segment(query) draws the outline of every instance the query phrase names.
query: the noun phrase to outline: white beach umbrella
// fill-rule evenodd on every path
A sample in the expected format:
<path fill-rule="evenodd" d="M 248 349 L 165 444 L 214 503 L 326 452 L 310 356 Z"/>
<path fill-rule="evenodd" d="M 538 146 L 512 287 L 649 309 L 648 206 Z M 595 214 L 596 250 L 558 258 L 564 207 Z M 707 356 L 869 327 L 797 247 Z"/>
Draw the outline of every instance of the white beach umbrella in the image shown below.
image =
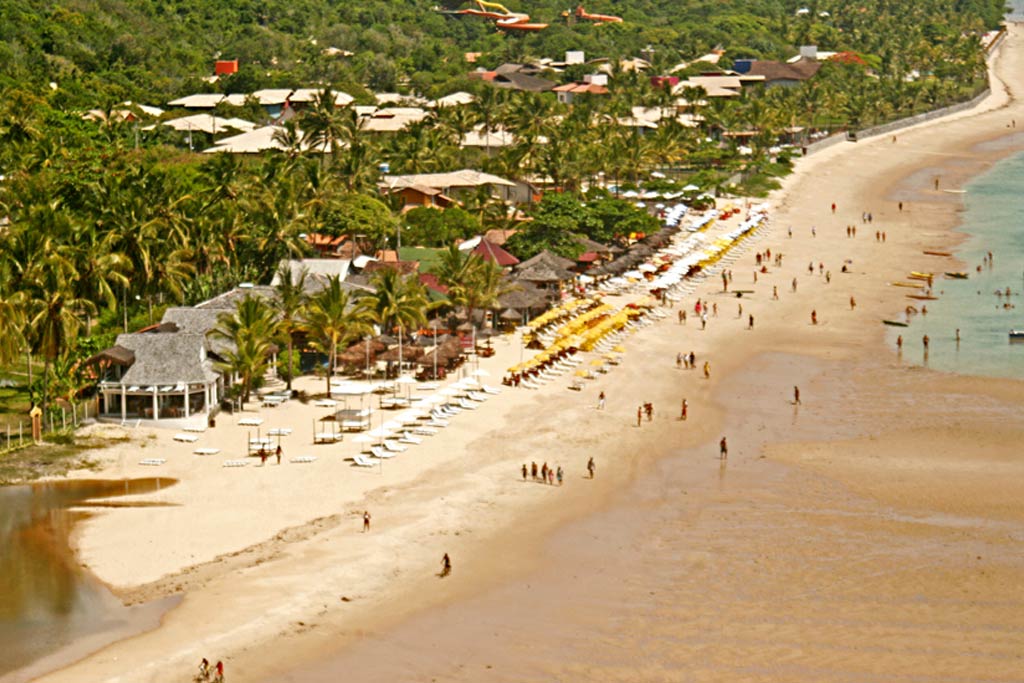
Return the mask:
<path fill-rule="evenodd" d="M 471 374 L 474 376 L 479 377 L 483 377 L 490 376 L 489 372 L 483 369 L 477 369 Z"/>

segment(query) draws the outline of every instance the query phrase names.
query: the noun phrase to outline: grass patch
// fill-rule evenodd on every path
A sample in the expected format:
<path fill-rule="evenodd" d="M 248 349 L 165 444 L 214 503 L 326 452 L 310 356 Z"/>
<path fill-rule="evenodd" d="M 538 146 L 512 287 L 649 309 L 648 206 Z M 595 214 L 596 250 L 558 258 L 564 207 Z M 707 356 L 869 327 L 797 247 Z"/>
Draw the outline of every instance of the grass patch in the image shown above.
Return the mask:
<path fill-rule="evenodd" d="M 76 438 L 69 434 L 60 436 L 59 443 L 49 442 L 31 446 L 0 455 L 0 485 L 8 485 L 27 482 L 46 477 L 57 477 L 66 475 L 69 471 L 77 469 L 98 469 L 100 462 L 90 456 L 92 451 L 109 445 L 110 441 L 92 437 Z"/>

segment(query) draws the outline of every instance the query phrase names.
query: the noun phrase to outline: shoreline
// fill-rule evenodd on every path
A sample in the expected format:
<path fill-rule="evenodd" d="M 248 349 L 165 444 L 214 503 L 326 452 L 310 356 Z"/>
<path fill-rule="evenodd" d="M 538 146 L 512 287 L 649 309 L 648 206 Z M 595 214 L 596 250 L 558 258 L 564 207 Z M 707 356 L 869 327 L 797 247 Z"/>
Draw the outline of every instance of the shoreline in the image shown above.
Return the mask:
<path fill-rule="evenodd" d="M 500 446 L 502 431 L 514 432 L 517 425 L 520 432 L 541 427 L 548 429 L 548 436 L 558 435 L 560 424 L 549 415 L 537 419 L 528 405 L 532 396 L 518 395 L 514 404 L 504 411 L 506 422 L 484 434 L 473 434 L 474 429 L 458 435 L 457 439 L 462 442 L 465 455 L 449 465 L 456 468 L 461 461 L 469 466 L 466 472 L 457 469 L 457 477 L 464 488 L 482 484 L 482 492 L 492 493 L 492 499 L 518 507 L 490 513 L 481 524 L 473 524 L 471 518 L 475 512 L 487 513 L 491 506 L 480 502 L 470 491 L 452 490 L 446 472 L 433 472 L 429 467 L 407 482 L 381 486 L 369 495 L 376 505 L 384 505 L 398 493 L 414 500 L 404 500 L 401 504 L 406 512 L 434 504 L 434 496 L 454 498 L 456 503 L 469 505 L 470 517 L 453 512 L 440 516 L 443 523 L 447 515 L 450 531 L 444 534 L 445 543 L 461 544 L 465 549 L 455 556 L 459 582 L 455 587 L 449 582 L 439 589 L 435 578 L 421 569 L 428 564 L 423 559 L 439 553 L 421 551 L 416 560 L 403 557 L 399 539 L 380 541 L 384 548 L 359 549 L 360 555 L 348 559 L 349 566 L 364 559 L 368 567 L 386 572 L 388 565 L 400 567 L 405 585 L 400 589 L 388 586 L 388 581 L 368 583 L 359 580 L 359 567 L 347 567 L 347 580 L 341 579 L 331 583 L 332 588 L 338 585 L 356 585 L 364 588 L 355 595 L 355 603 L 339 609 L 331 603 L 338 600 L 337 591 L 301 591 L 306 604 L 300 608 L 289 632 L 293 635 L 282 640 L 276 633 L 265 636 L 278 642 L 277 648 L 288 652 L 287 660 L 269 651 L 257 652 L 236 640 L 237 655 L 228 660 L 232 677 L 251 678 L 257 680 L 267 677 L 265 673 L 287 667 L 299 654 L 333 649 L 345 638 L 357 641 L 365 631 L 378 633 L 416 613 L 421 614 L 442 604 L 453 604 L 516 575 L 536 569 L 537 560 L 526 557 L 530 548 L 534 547 L 564 519 L 576 519 L 583 514 L 592 514 L 606 505 L 613 491 L 625 481 L 632 481 L 660 459 L 651 451 L 645 429 L 638 434 L 627 433 L 628 437 L 618 442 L 615 451 L 644 451 L 643 458 L 599 466 L 597 485 L 584 493 L 576 486 L 572 496 L 561 496 L 557 504 L 548 499 L 554 491 L 533 491 L 521 496 L 514 502 L 505 490 L 515 475 L 501 474 L 512 470 L 512 456 L 491 457 L 482 467 L 469 455 L 473 452 Z M 275 609 L 274 586 L 288 584 L 263 566 L 276 564 L 279 569 L 286 569 L 286 577 L 302 586 L 300 575 L 335 566 L 336 557 L 320 546 L 342 539 L 351 540 L 351 529 L 347 533 L 341 528 L 346 524 L 355 528 L 353 522 L 346 519 L 360 513 L 355 508 L 299 526 L 309 532 L 308 537 L 295 539 L 294 532 L 281 532 L 271 539 L 264 555 L 243 557 L 235 564 L 225 564 L 215 559 L 209 575 L 199 578 L 195 586 L 187 592 L 183 605 L 167 615 L 166 626 L 158 631 L 130 640 L 149 648 L 149 654 L 166 653 L 161 644 L 172 649 L 175 636 L 195 640 L 189 629 L 202 614 L 202 609 L 187 609 L 195 601 L 212 600 L 218 605 L 220 600 L 230 600 L 237 587 L 224 575 L 237 573 L 245 587 L 257 595 L 258 607 L 247 612 L 251 619 L 255 613 Z M 630 386 L 637 382 L 643 383 L 650 371 L 657 367 L 654 360 L 667 349 L 664 338 L 676 329 L 674 322 L 666 320 L 630 339 L 629 349 L 622 366 L 600 381 L 616 387 L 616 393 L 608 393 L 618 403 L 618 394 L 636 396 L 636 389 Z M 752 244 L 788 247 L 782 228 L 787 199 L 796 202 L 792 195 L 803 178 L 830 161 L 839 162 L 854 152 L 847 145 L 867 146 L 877 144 L 877 140 L 865 140 L 858 143 L 843 143 L 813 156 L 813 165 L 801 165 L 772 199 L 778 201 L 783 211 L 773 216 L 773 225 L 769 227 L 770 236 L 762 232 L 746 245 L 746 250 Z M 594 384 L 584 398 L 555 393 L 555 389 L 544 389 L 551 400 L 553 411 L 564 410 L 581 418 L 571 439 L 575 448 L 600 448 L 600 443 L 586 443 L 595 439 L 587 433 L 588 428 L 598 435 L 617 439 L 617 432 L 609 430 L 604 423 L 587 414 L 589 404 L 600 385 Z M 750 359 L 744 357 L 751 352 L 741 340 L 743 334 L 737 333 L 724 340 L 715 339 L 715 350 L 701 348 L 701 354 L 714 353 L 715 384 L 722 375 L 732 376 Z M 70 669 L 55 674 L 45 680 L 73 680 L 78 669 L 83 668 L 98 680 L 102 677 L 114 677 L 118 667 L 110 658 L 115 651 L 126 654 L 130 646 L 114 645 Z M 702 429 L 697 439 L 700 445 L 715 440 L 715 428 L 726 414 L 724 406 L 707 407 L 703 398 L 712 399 L 711 386 L 694 389 L 692 406 L 700 406 Z M 796 320 L 780 316 L 778 320 L 759 313 L 770 305 L 762 300 L 750 303 L 758 313 L 759 335 L 763 326 L 776 341 L 766 345 L 768 350 L 789 344 L 790 327 Z M 842 310 L 846 294 L 834 291 L 819 293 L 821 312 L 829 311 L 821 329 L 836 330 L 849 323 L 840 322 L 834 311 Z M 826 359 L 851 353 L 854 347 L 844 340 L 830 338 L 807 347 L 809 353 Z M 894 297 L 884 295 L 884 284 L 858 281 L 864 293 L 857 292 L 862 307 L 874 305 L 883 306 Z M 521 548 L 522 552 L 490 561 L 473 558 L 488 546 L 509 548 Z M 512 450 L 517 456 L 552 446 L 542 437 L 532 436 L 525 439 L 527 447 L 518 445 Z M 952 225 L 938 225 L 924 236 L 915 234 L 906 249 L 909 255 L 913 240 L 939 238 L 952 232 Z M 947 126 L 959 118 L 973 118 L 986 115 L 967 112 L 947 119 L 918 124 L 919 127 Z M 439 534 L 430 524 L 422 524 L 405 538 L 430 538 Z M 876 347 L 884 337 L 884 329 L 877 329 L 874 334 L 869 331 L 860 330 L 857 336 Z M 673 438 L 675 425 L 666 419 L 665 423 L 656 422 L 655 436 Z M 616 430 L 624 430 L 630 420 L 629 409 L 623 415 L 620 403 L 615 409 Z M 933 210 L 924 210 L 924 219 L 930 222 L 949 212 L 941 204 Z M 649 391 L 659 393 L 658 405 L 672 405 L 667 396 L 675 390 L 651 387 Z M 213 626 L 210 631 L 226 638 L 222 642 L 230 649 L 231 628 Z M 199 661 L 192 650 L 180 652 L 174 661 Z M 267 619 L 262 625 L 274 629 L 269 625 L 291 617 L 272 613 L 277 622 Z M 470 565 L 477 571 L 463 572 L 463 556 L 472 558 Z M 96 532 L 84 527 L 76 533 L 80 539 Z M 477 540 L 475 535 L 504 536 L 491 541 Z M 404 598 L 422 603 L 396 606 L 396 601 Z M 308 610 L 317 598 L 323 605 L 322 610 Z M 898 164 L 884 178 L 889 178 L 903 170 Z M 714 287 L 713 281 L 707 281 L 700 287 L 704 292 Z M 420 594 L 429 590 L 436 593 L 426 601 Z M 384 594 L 376 595 L 372 586 L 385 587 Z M 389 613 L 376 615 L 377 623 L 370 618 L 371 613 L 383 610 Z M 1019 28 L 1009 37 L 1016 42 L 1020 39 Z M 916 128 L 898 132 L 898 136 L 911 135 Z M 150 679 L 155 680 L 160 667 L 151 669 Z M 350 624 L 356 618 L 361 626 L 356 631 Z M 853 214 L 843 206 L 843 213 L 849 219 Z M 908 162 L 906 166 L 921 165 L 921 160 Z M 567 468 L 571 479 L 577 465 Z M 422 574 L 421 578 L 410 580 L 405 577 Z M 888 220 L 884 211 L 879 216 L 882 221 Z M 997 58 L 1007 50 L 1005 42 Z M 302 620 L 300 614 L 316 615 Z M 185 574 L 194 574 L 194 568 L 188 568 Z M 836 316 L 834 327 L 828 316 Z M 384 554 L 384 562 L 373 557 Z M 179 576 L 166 579 L 169 584 L 173 582 Z M 160 636 L 152 637 L 162 631 L 171 631 Z M 989 141 L 1001 136 L 990 134 Z M 827 202 L 822 200 L 821 215 Z M 706 343 L 687 340 L 687 344 Z M 530 528 L 529 533 L 522 530 L 524 525 Z M 807 231 L 807 225 L 801 225 L 800 230 Z M 688 440 L 693 436 L 690 429 L 687 433 Z M 828 218 L 817 223 L 824 226 Z M 955 221 L 955 214 L 946 221 Z M 724 316 L 733 317 L 730 310 Z"/>

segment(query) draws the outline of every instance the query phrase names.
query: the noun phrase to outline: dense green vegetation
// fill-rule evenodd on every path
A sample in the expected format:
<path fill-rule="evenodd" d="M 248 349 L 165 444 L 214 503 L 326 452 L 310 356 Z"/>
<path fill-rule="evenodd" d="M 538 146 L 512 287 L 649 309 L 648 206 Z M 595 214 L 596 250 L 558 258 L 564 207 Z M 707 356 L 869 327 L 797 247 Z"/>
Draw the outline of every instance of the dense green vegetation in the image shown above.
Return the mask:
<path fill-rule="evenodd" d="M 521 226 L 517 214 L 486 191 L 462 198 L 463 208 L 444 214 L 400 214 L 394 198 L 377 192 L 380 162 L 401 174 L 471 167 L 559 190 L 531 210 L 535 218 L 509 246 L 524 258 L 545 246 L 570 256 L 578 250 L 575 234 L 605 241 L 650 227 L 650 219 L 613 196 L 663 170 L 672 182 L 726 190 L 738 179 L 749 190 L 764 191 L 789 162 L 775 147 L 786 128 L 859 127 L 967 98 L 983 84 L 984 62 L 977 35 L 998 22 L 1002 4 L 995 0 L 868 0 L 853 4 L 822 0 L 800 15 L 798 2 L 679 0 L 595 0 L 588 10 L 623 15 L 625 24 L 600 26 L 562 21 L 563 0 L 509 0 L 508 5 L 552 25 L 538 34 L 502 35 L 484 19 L 433 12 L 433 0 L 334 2 L 323 0 L 246 0 L 224 4 L 201 0 L 78 0 L 54 6 L 39 0 L 9 0 L 0 5 L 0 277 L 0 364 L 39 362 L 31 383 L 34 397 L 72 396 L 84 380 L 78 360 L 109 344 L 116 332 L 158 320 L 162 306 L 205 299 L 243 280 L 267 282 L 282 257 L 305 253 L 304 232 L 362 235 L 368 249 L 394 244 L 403 225 L 406 244 L 444 246 L 485 228 Z M 333 86 L 366 101 L 371 91 L 397 90 L 435 97 L 462 87 L 477 93 L 475 104 L 439 110 L 406 132 L 387 135 L 368 134 L 352 110 L 336 109 L 326 95 L 278 134 L 286 150 L 245 159 L 192 154 L 185 140 L 164 128 L 82 120 L 84 108 L 110 108 L 127 99 L 154 104 L 195 91 L 247 92 L 262 86 Z M 859 59 L 825 63 L 814 79 L 797 88 L 753 88 L 728 101 L 686 92 L 696 128 L 668 118 L 652 131 L 618 123 L 635 105 L 670 107 L 674 97 L 650 85 L 649 74 L 620 71 L 615 58 L 648 55 L 657 74 L 720 45 L 727 50 L 722 66 L 739 57 L 783 58 L 805 43 L 856 53 Z M 613 59 L 610 96 L 579 98 L 568 108 L 550 94 L 508 93 L 466 79 L 465 51 L 481 52 L 481 66 L 545 56 L 559 59 L 567 48 Z M 452 295 L 470 310 L 501 289 L 492 272 L 478 272 Z M 515 142 L 497 150 L 462 148 L 459 141 L 473 126 L 510 131 Z M 213 84 L 203 81 L 217 56 L 241 60 L 240 73 Z M 337 336 L 311 340 L 330 355 L 363 321 L 337 322 Z M 239 365 L 252 366 L 266 348 L 240 349 Z M 339 302 L 323 300 L 310 310 L 338 313 Z M 561 78 L 581 76 L 589 67 L 572 69 Z M 728 131 L 749 131 L 742 145 Z M 586 208 L 574 206 L 587 190 Z M 459 262 L 441 265 L 458 274 Z"/>

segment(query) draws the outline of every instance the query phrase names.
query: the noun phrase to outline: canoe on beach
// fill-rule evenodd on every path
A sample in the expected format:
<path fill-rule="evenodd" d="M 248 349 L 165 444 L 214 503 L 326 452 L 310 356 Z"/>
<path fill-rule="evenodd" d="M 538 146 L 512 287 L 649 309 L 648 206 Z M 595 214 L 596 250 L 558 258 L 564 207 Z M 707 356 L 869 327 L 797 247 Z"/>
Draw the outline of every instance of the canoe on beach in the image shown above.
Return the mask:
<path fill-rule="evenodd" d="M 883 324 L 890 326 L 903 327 L 908 327 L 909 323 L 901 321 L 893 320 L 882 320 Z"/>
<path fill-rule="evenodd" d="M 939 298 L 933 295 L 919 294 L 908 294 L 907 297 L 918 300 L 936 300 Z"/>
<path fill-rule="evenodd" d="M 951 252 L 940 251 L 928 250 L 924 250 L 923 253 L 927 255 L 948 257 L 953 255 Z"/>
<path fill-rule="evenodd" d="M 909 279 L 924 280 L 928 281 L 932 280 L 934 275 L 932 273 L 928 273 L 912 272 L 908 277 Z"/>
<path fill-rule="evenodd" d="M 901 282 L 894 282 L 889 284 L 892 286 L 913 288 L 917 289 L 922 287 L 919 283 Z"/>
<path fill-rule="evenodd" d="M 944 274 L 947 279 L 968 279 L 968 274 L 965 272 L 945 272 Z"/>

